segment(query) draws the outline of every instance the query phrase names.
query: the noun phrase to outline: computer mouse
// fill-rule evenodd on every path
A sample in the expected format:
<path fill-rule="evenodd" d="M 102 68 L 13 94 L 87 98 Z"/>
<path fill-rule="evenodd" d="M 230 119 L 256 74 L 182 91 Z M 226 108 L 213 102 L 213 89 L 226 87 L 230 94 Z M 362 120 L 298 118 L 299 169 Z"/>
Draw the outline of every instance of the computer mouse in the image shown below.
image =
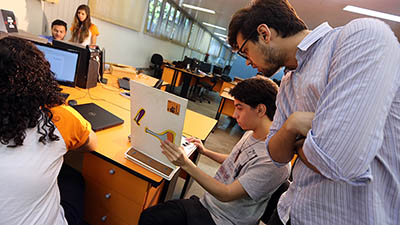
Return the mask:
<path fill-rule="evenodd" d="M 77 105 L 77 101 L 73 99 L 69 100 L 68 101 L 68 105 L 71 106 Z"/>

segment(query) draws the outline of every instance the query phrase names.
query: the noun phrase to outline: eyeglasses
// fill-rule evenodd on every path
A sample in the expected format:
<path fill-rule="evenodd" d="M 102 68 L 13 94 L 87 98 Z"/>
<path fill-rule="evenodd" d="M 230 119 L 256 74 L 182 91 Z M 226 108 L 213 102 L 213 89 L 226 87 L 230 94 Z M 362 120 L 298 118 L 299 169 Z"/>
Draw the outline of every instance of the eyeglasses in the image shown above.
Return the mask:
<path fill-rule="evenodd" d="M 243 43 L 242 45 L 237 52 L 237 54 L 244 58 L 244 59 L 249 60 L 248 56 L 243 52 L 242 51 L 242 50 L 248 41 L 253 37 L 256 32 L 257 34 L 257 30 L 254 30 Z"/>

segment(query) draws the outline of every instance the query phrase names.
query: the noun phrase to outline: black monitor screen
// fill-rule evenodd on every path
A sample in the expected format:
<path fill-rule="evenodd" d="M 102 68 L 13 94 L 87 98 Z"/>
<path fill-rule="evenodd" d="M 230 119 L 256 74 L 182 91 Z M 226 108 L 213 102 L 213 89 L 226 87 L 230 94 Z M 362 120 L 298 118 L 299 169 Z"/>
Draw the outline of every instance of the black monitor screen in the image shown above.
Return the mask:
<path fill-rule="evenodd" d="M 213 70 L 213 74 L 217 74 L 222 75 L 223 71 L 223 68 L 218 66 L 215 66 L 214 64 Z"/>
<path fill-rule="evenodd" d="M 211 64 L 209 63 L 201 62 L 199 68 L 202 72 L 206 73 L 210 73 L 211 69 Z"/>
<path fill-rule="evenodd" d="M 46 45 L 42 45 L 36 44 L 37 48 L 44 53 L 45 57 L 49 62 L 51 71 L 55 74 L 55 77 L 58 83 L 63 85 L 74 86 L 75 84 L 76 71 L 78 62 L 79 54 L 78 52 L 64 50 L 52 47 Z"/>
<path fill-rule="evenodd" d="M 77 71 L 77 77 L 86 77 L 88 72 L 88 66 L 90 55 L 89 49 L 85 47 L 76 43 L 72 43 L 67 41 L 57 40 L 53 40 L 53 46 L 54 46 L 58 48 L 68 50 L 72 50 L 78 52 L 79 52 L 79 59 Z"/>

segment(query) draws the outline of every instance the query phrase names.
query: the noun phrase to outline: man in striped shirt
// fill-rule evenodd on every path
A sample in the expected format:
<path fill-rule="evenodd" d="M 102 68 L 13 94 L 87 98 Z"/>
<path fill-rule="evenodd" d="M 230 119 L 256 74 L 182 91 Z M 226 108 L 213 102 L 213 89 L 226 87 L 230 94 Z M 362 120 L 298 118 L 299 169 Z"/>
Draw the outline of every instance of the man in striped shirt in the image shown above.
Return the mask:
<path fill-rule="evenodd" d="M 267 224 L 400 224 L 400 51 L 400 45 L 390 28 L 384 22 L 374 19 L 358 19 L 350 22 L 342 27 L 332 28 L 325 22 L 311 32 L 297 15 L 292 6 L 285 0 L 256 0 L 248 7 L 240 10 L 233 16 L 229 28 L 229 43 L 233 49 L 238 49 L 238 54 L 246 58 L 246 63 L 256 68 L 267 76 L 272 74 L 283 65 L 293 71 L 283 78 L 277 99 L 277 110 L 266 143 L 268 152 L 277 166 L 286 165 L 297 150 L 300 157 L 293 170 L 293 182 L 288 190 L 280 199 L 276 213 Z M 304 143 L 300 143 L 301 148 L 295 148 L 302 136 Z"/>

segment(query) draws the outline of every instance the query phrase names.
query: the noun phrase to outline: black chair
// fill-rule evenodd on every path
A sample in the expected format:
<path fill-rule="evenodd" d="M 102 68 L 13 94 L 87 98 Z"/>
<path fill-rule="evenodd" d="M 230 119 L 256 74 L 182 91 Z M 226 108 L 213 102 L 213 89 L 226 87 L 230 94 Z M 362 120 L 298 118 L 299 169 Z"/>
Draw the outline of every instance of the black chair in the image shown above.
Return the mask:
<path fill-rule="evenodd" d="M 278 202 L 281 195 L 285 192 L 286 192 L 289 187 L 290 184 L 288 180 L 286 180 L 272 195 L 270 199 L 264 212 L 264 213 L 260 219 L 263 223 L 267 224 L 267 223 L 277 207 Z"/>
<path fill-rule="evenodd" d="M 230 65 L 226 65 L 223 70 L 222 73 L 224 75 L 229 75 L 230 69 L 231 71 L 231 66 Z"/>
<path fill-rule="evenodd" d="M 210 104 L 211 103 L 210 99 L 206 99 L 205 97 L 205 93 L 211 92 L 218 82 L 218 76 L 212 76 L 210 80 L 211 84 L 207 82 L 199 82 L 200 87 L 204 90 L 202 90 L 200 91 L 199 98 L 200 103 L 202 103 L 203 100 L 208 100 L 206 101 Z"/>
<path fill-rule="evenodd" d="M 163 63 L 163 57 L 159 54 L 156 53 L 152 55 L 151 60 L 151 62 L 153 65 L 149 67 L 154 70 L 153 75 L 154 78 L 160 79 L 162 75 L 163 71 L 161 67 L 161 66 Z"/>
<path fill-rule="evenodd" d="M 231 82 L 232 80 L 232 78 L 227 75 L 223 74 L 221 77 L 222 80 L 226 82 Z"/>

